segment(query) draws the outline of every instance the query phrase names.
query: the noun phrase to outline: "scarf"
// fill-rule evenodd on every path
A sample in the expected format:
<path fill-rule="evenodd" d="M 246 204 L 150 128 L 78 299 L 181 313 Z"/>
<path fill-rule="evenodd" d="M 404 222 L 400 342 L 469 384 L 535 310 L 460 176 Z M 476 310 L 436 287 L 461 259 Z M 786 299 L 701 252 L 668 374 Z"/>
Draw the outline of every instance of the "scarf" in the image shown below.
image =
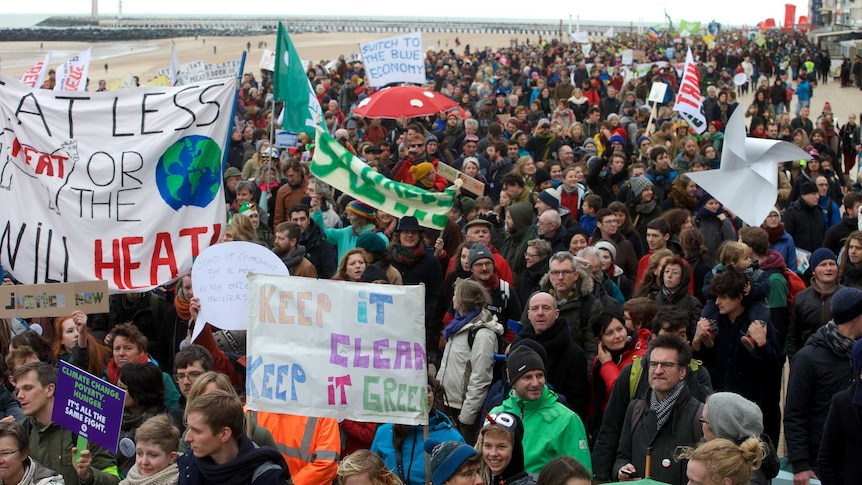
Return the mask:
<path fill-rule="evenodd" d="M 831 320 L 823 327 L 823 331 L 826 337 L 826 342 L 835 354 L 851 360 L 852 349 L 856 341 L 841 334 L 833 320 Z"/>
<path fill-rule="evenodd" d="M 240 442 L 239 453 L 233 460 L 224 464 L 218 465 L 209 457 L 199 459 L 195 458 L 200 472 L 207 483 L 218 483 L 224 485 L 246 485 L 252 482 L 252 477 L 256 469 L 260 466 L 270 462 L 284 467 L 285 463 L 283 457 L 279 452 L 268 447 L 257 447 L 247 436 L 243 435 Z"/>
<path fill-rule="evenodd" d="M 361 234 L 367 232 L 378 232 L 378 228 L 372 223 L 370 223 L 358 228 L 358 229 L 354 227 L 353 230 L 353 235 L 358 237 Z"/>
<path fill-rule="evenodd" d="M 654 391 L 650 395 L 650 409 L 656 413 L 657 419 L 657 430 L 661 428 L 666 422 L 669 419 L 674 406 L 684 385 L 684 381 L 681 381 L 670 391 L 663 401 L 659 401 Z"/>
<path fill-rule="evenodd" d="M 174 306 L 178 317 L 182 320 L 187 321 L 191 319 L 190 309 L 190 302 L 178 296 L 174 300 Z"/>
<path fill-rule="evenodd" d="M 655 198 L 649 202 L 643 203 L 637 203 L 635 209 L 636 213 L 641 214 L 650 214 L 655 210 L 657 203 Z"/>
<path fill-rule="evenodd" d="M 407 266 L 411 266 L 415 264 L 420 260 L 421 260 L 425 253 L 423 245 L 419 243 L 415 248 L 411 249 L 405 248 L 399 244 L 397 244 L 392 247 L 391 253 L 393 260 L 403 264 Z"/>
<path fill-rule="evenodd" d="M 114 359 L 110 359 L 107 365 L 106 372 L 109 382 L 116 385 L 118 381 L 119 369 Z M 137 362 L 140 363 L 144 363 L 149 362 L 149 357 L 146 353 L 142 353 Z"/>
<path fill-rule="evenodd" d="M 719 206 L 718 210 L 714 212 L 709 210 L 705 206 L 700 208 L 697 212 L 697 216 L 701 219 L 705 219 L 716 218 L 719 214 L 724 213 L 723 206 Z"/>
<path fill-rule="evenodd" d="M 542 154 L 539 160 L 548 160 L 551 147 L 552 143 L 554 140 L 555 136 L 552 131 L 547 133 L 537 135 L 536 138 L 543 140 L 545 144 Z"/>
<path fill-rule="evenodd" d="M 451 321 L 444 329 L 444 336 L 447 341 L 451 340 L 452 337 L 474 318 L 481 313 L 481 309 L 470 312 L 464 316 L 457 312 L 455 316 Z"/>
<path fill-rule="evenodd" d="M 769 242 L 770 246 L 776 244 L 785 233 L 784 223 L 779 223 L 778 227 L 772 228 L 768 228 L 764 227 L 768 235 Z"/>
<path fill-rule="evenodd" d="M 136 465 L 133 466 L 123 481 L 124 484 L 131 485 L 175 485 L 178 483 L 179 473 L 176 463 L 173 463 L 162 470 L 151 476 L 146 477 L 141 474 Z"/>

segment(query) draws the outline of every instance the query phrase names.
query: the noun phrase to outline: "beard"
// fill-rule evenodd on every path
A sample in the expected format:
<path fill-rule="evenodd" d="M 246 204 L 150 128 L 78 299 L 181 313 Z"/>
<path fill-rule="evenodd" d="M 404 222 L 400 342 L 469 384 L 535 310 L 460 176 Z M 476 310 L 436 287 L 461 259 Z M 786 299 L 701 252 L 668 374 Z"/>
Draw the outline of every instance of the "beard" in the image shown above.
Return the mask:
<path fill-rule="evenodd" d="M 287 247 L 283 247 L 275 244 L 272 250 L 275 254 L 281 258 L 282 258 L 290 254 L 291 250 L 291 248 Z"/>

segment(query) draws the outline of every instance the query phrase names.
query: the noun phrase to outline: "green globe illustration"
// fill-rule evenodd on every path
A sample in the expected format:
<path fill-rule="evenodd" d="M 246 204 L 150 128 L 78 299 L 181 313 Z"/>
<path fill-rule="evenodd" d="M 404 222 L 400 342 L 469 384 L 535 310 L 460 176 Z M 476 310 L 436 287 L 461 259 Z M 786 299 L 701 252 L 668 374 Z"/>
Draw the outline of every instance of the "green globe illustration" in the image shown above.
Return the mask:
<path fill-rule="evenodd" d="M 199 135 L 190 135 L 182 138 L 168 148 L 159 159 L 156 169 L 156 184 L 163 200 L 176 211 L 185 206 L 205 207 L 211 203 L 219 192 L 221 181 L 220 171 L 222 160 L 222 152 L 218 143 L 208 137 Z"/>

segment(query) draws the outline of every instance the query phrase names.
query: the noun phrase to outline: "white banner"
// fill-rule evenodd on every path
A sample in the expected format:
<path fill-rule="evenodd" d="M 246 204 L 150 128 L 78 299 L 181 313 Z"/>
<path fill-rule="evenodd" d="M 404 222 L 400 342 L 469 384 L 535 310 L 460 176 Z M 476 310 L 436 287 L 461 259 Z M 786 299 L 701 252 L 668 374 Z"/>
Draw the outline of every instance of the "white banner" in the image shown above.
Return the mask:
<path fill-rule="evenodd" d="M 259 65 L 260 69 L 262 69 L 270 71 L 274 71 L 275 61 L 275 51 L 264 49 L 261 58 Z"/>
<path fill-rule="evenodd" d="M 180 69 L 180 77 L 183 84 L 190 84 L 202 82 L 207 80 L 206 71 L 206 66 L 203 60 L 198 60 L 182 65 Z"/>
<path fill-rule="evenodd" d="M 91 55 L 92 48 L 88 48 L 87 50 L 65 62 L 56 71 L 56 82 L 54 90 L 63 91 L 86 91 L 86 86 Z"/>
<path fill-rule="evenodd" d="M 172 41 L 171 46 L 171 60 L 169 76 L 169 82 L 171 86 L 177 86 L 183 84 L 182 82 L 180 65 L 176 51 L 175 45 Z"/>
<path fill-rule="evenodd" d="M 686 119 L 698 134 L 703 133 L 707 128 L 706 118 L 703 112 L 700 86 L 698 68 L 694 61 L 690 47 L 686 55 L 686 60 L 678 92 L 673 109 Z"/>
<path fill-rule="evenodd" d="M 143 291 L 165 283 L 190 269 L 194 257 L 219 239 L 225 220 L 222 180 L 222 163 L 236 88 L 236 79 L 188 85 L 181 88 L 145 87 L 114 92 L 88 93 L 86 97 L 72 98 L 66 93 L 31 88 L 0 74 L 0 189 L 0 252 L 0 264 L 23 284 L 107 280 L 113 292 Z"/>
<path fill-rule="evenodd" d="M 426 76 L 421 31 L 387 38 L 360 45 L 360 52 L 368 78 L 369 84 L 373 87 L 379 87 L 396 82 L 415 83 L 422 84 L 426 82 Z"/>
<path fill-rule="evenodd" d="M 621 56 L 621 61 L 623 65 L 632 65 L 633 61 L 633 51 L 629 49 L 625 50 L 623 50 Z"/>
<path fill-rule="evenodd" d="M 24 84 L 33 88 L 41 88 L 45 74 L 48 70 L 48 66 L 51 56 L 50 51 L 45 57 L 45 58 L 37 63 L 25 72 L 19 79 Z"/>
<path fill-rule="evenodd" d="M 582 32 L 574 32 L 570 33 L 571 38 L 572 42 L 577 43 L 584 43 L 589 42 L 589 34 L 585 31 Z"/>
<path fill-rule="evenodd" d="M 248 346 L 246 395 L 247 409 L 309 416 L 343 418 L 357 421 L 416 425 L 427 424 L 428 413 L 424 317 L 424 287 L 380 285 L 258 274 L 249 274 L 248 279 Z"/>

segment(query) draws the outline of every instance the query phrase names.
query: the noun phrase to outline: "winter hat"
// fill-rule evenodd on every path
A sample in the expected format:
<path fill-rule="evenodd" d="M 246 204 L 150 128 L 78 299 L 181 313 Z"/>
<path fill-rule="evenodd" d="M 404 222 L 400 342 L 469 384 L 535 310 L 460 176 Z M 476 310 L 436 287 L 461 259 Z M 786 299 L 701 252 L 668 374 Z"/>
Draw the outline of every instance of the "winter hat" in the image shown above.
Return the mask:
<path fill-rule="evenodd" d="M 478 456 L 478 452 L 473 448 L 462 442 L 451 441 L 441 442 L 433 438 L 427 440 L 424 444 L 425 452 L 430 455 L 430 475 L 432 485 L 442 485 L 446 482 L 458 471 L 465 461 L 474 456 Z"/>
<path fill-rule="evenodd" d="M 388 283 L 389 281 L 385 271 L 378 266 L 374 265 L 368 265 L 364 271 L 361 276 L 361 281 L 367 283 L 371 283 L 382 280 Z"/>
<path fill-rule="evenodd" d="M 533 176 L 535 186 L 538 187 L 542 185 L 542 184 L 551 180 L 551 177 L 547 169 L 542 168 L 538 168 Z"/>
<path fill-rule="evenodd" d="M 260 150 L 264 143 L 268 141 L 263 139 L 256 142 L 255 143 L 255 150 L 256 152 L 260 152 Z"/>
<path fill-rule="evenodd" d="M 469 266 L 472 267 L 477 260 L 485 259 L 489 259 L 494 261 L 493 254 L 489 248 L 485 244 L 477 243 L 472 246 L 469 253 Z"/>
<path fill-rule="evenodd" d="M 252 202 L 243 202 L 239 207 L 238 213 L 244 216 L 248 216 L 252 214 L 258 214 L 256 205 Z"/>
<path fill-rule="evenodd" d="M 224 180 L 226 180 L 232 177 L 239 176 L 241 176 L 241 172 L 238 168 L 234 167 L 228 167 L 224 174 Z"/>
<path fill-rule="evenodd" d="M 475 204 L 475 200 L 469 197 L 461 197 L 461 213 L 465 215 L 473 211 Z"/>
<path fill-rule="evenodd" d="M 403 216 L 399 221 L 397 228 L 398 231 L 423 231 L 419 224 L 417 218 L 413 216 Z"/>
<path fill-rule="evenodd" d="M 763 431 L 763 413 L 757 405 L 736 393 L 728 392 L 718 392 L 713 394 L 707 399 L 709 424 L 717 437 L 737 442 L 741 442 L 750 437 L 754 436 L 759 437 Z"/>
<path fill-rule="evenodd" d="M 474 142 L 478 143 L 479 139 L 477 135 L 469 134 L 471 135 L 466 135 L 462 144 L 462 147 L 468 143 L 469 142 Z"/>
<path fill-rule="evenodd" d="M 630 182 L 633 198 L 638 198 L 646 189 L 654 186 L 653 182 L 649 180 L 646 176 L 634 176 L 636 177 L 631 177 Z"/>
<path fill-rule="evenodd" d="M 539 120 L 537 124 L 538 127 L 543 127 L 545 126 L 550 127 L 550 120 L 547 118 L 543 118 Z"/>
<path fill-rule="evenodd" d="M 335 130 L 335 136 L 336 140 L 347 140 L 349 137 L 349 133 L 346 129 L 342 128 L 340 128 Z"/>
<path fill-rule="evenodd" d="M 619 119 L 619 115 L 615 113 L 610 113 L 607 117 L 606 119 L 609 121 L 612 119 Z"/>
<path fill-rule="evenodd" d="M 582 146 L 582 147 L 587 148 L 587 145 L 591 145 L 595 148 L 596 147 L 596 143 L 595 139 L 588 137 L 583 141 Z"/>
<path fill-rule="evenodd" d="M 413 179 L 417 181 L 422 179 L 434 170 L 434 166 L 429 162 L 422 162 L 417 165 L 413 165 L 409 170 L 412 175 L 413 175 Z"/>
<path fill-rule="evenodd" d="M 616 134 L 610 137 L 610 143 L 619 143 L 624 146 L 625 146 L 625 139 L 621 136 Z"/>
<path fill-rule="evenodd" d="M 862 340 L 858 340 L 852 349 L 852 360 L 855 372 L 854 377 L 858 377 L 862 371 Z M 862 385 L 858 384 L 857 383 L 855 392 L 853 396 L 853 404 L 857 406 L 862 406 Z"/>
<path fill-rule="evenodd" d="M 722 125 L 721 121 L 715 120 L 712 121 L 708 124 L 712 126 L 718 131 L 720 131 Z"/>
<path fill-rule="evenodd" d="M 538 354 L 542 361 L 543 365 L 547 363 L 548 359 L 547 351 L 546 350 L 541 343 L 529 338 L 523 338 L 515 341 L 509 348 L 509 354 L 519 347 L 525 346 L 531 349 Z"/>
<path fill-rule="evenodd" d="M 555 210 L 558 210 L 560 206 L 560 197 L 558 193 L 552 188 L 548 188 L 540 192 L 537 197 L 538 199 Z"/>
<path fill-rule="evenodd" d="M 346 211 L 354 214 L 361 217 L 371 220 L 375 220 L 375 212 L 374 208 L 357 200 L 354 200 L 347 206 Z"/>
<path fill-rule="evenodd" d="M 358 127 L 358 125 L 355 119 L 351 119 L 347 121 L 346 126 L 347 129 L 357 129 Z"/>
<path fill-rule="evenodd" d="M 825 112 L 832 112 L 832 110 L 830 102 L 826 101 L 824 105 L 822 111 Z"/>
<path fill-rule="evenodd" d="M 425 143 L 427 144 L 431 142 L 439 142 L 438 137 L 433 134 L 429 134 L 429 135 L 425 137 Z"/>
<path fill-rule="evenodd" d="M 539 354 L 527 346 L 521 346 L 510 352 L 506 359 L 507 368 L 509 383 L 513 384 L 526 373 L 531 371 L 538 370 L 545 372 L 545 366 Z"/>
<path fill-rule="evenodd" d="M 524 450 L 522 441 L 525 432 L 522 420 L 515 414 L 506 412 L 502 412 L 487 416 L 491 419 L 485 421 L 484 426 L 495 425 L 503 428 L 512 435 L 513 446 L 511 459 L 505 470 L 504 469 L 499 477 L 514 477 L 524 471 Z M 509 484 L 509 479 L 505 481 Z"/>
<path fill-rule="evenodd" d="M 364 250 L 372 254 L 379 254 L 386 251 L 386 243 L 377 233 L 371 232 L 364 232 L 357 237 L 356 243 L 356 247 Z"/>
<path fill-rule="evenodd" d="M 616 260 L 617 254 L 617 250 L 615 246 L 612 242 L 603 240 L 598 242 L 593 246 L 599 249 L 603 249 L 609 251 L 613 260 Z"/>
<path fill-rule="evenodd" d="M 832 260 L 837 263 L 837 256 L 830 249 L 821 247 L 816 250 L 811 256 L 809 260 L 812 270 L 818 266 L 823 262 L 827 260 Z"/>
<path fill-rule="evenodd" d="M 641 135 L 637 140 L 637 145 L 639 148 L 643 141 L 651 141 L 649 137 Z"/>
<path fill-rule="evenodd" d="M 800 187 L 800 194 L 805 195 L 818 192 L 817 186 L 813 182 L 807 181 L 802 183 Z"/>
<path fill-rule="evenodd" d="M 838 325 L 847 323 L 862 315 L 862 290 L 850 287 L 843 287 L 834 294 L 831 301 L 831 310 L 834 322 Z"/>

